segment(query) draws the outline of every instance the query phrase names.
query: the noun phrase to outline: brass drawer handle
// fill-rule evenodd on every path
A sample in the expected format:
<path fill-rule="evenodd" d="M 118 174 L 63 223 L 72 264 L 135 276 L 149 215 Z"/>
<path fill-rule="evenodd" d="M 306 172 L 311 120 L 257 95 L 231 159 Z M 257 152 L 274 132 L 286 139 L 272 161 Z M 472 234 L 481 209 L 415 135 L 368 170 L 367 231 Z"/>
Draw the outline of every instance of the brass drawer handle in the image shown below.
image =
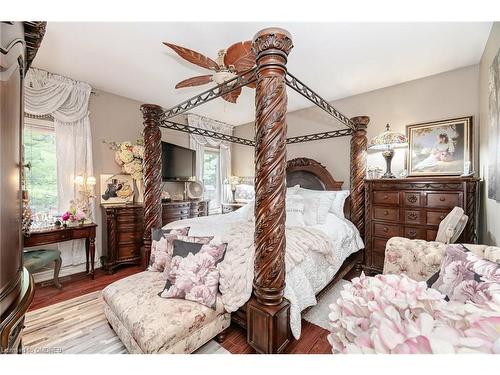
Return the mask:
<path fill-rule="evenodd" d="M 440 201 L 443 202 L 447 199 L 446 198 L 442 196 L 442 197 L 439 198 Z"/>
<path fill-rule="evenodd" d="M 384 232 L 388 232 L 388 228 L 386 227 L 384 227 L 383 230 Z"/>
<path fill-rule="evenodd" d="M 441 220 L 443 220 L 445 217 L 445 215 L 442 215 L 438 218 Z"/>
<path fill-rule="evenodd" d="M 383 199 L 387 200 L 385 199 L 388 199 L 388 195 L 385 195 L 384 194 Z"/>
<path fill-rule="evenodd" d="M 386 209 L 384 212 L 384 215 L 388 215 L 389 213 Z"/>

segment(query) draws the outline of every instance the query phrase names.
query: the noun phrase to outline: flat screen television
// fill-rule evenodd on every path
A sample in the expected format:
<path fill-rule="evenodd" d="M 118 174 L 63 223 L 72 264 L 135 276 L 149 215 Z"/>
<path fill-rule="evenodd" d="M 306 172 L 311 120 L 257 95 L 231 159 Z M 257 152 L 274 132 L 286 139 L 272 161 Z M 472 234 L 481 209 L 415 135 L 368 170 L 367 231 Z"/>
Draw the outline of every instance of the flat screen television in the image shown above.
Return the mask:
<path fill-rule="evenodd" d="M 195 151 L 187 148 L 165 142 L 162 142 L 162 181 L 186 181 L 196 174 L 196 155 Z"/>

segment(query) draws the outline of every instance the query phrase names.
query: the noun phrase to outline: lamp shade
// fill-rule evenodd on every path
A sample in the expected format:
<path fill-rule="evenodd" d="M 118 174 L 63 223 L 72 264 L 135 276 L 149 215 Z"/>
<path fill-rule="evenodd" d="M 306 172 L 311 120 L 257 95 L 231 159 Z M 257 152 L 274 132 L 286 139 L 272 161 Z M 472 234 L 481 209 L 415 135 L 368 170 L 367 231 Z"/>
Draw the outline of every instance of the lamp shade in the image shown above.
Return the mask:
<path fill-rule="evenodd" d="M 84 176 L 82 175 L 77 175 L 74 179 L 74 183 L 78 185 L 83 185 L 85 181 Z"/>
<path fill-rule="evenodd" d="M 370 149 L 379 149 L 383 150 L 392 149 L 398 147 L 403 147 L 407 145 L 407 138 L 404 134 L 397 132 L 391 131 L 388 123 L 386 126 L 386 130 L 382 133 L 378 135 L 371 139 L 369 146 Z"/>

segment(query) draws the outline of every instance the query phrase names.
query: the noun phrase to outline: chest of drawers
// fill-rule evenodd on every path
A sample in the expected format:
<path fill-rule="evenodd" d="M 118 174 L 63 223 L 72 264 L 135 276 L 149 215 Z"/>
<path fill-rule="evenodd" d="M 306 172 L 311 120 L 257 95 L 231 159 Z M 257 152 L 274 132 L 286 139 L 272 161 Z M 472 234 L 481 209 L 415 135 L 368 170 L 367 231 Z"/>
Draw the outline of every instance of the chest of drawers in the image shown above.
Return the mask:
<path fill-rule="evenodd" d="M 466 228 L 457 242 L 473 243 L 477 241 L 476 231 L 478 202 L 478 179 L 472 178 L 442 178 L 430 177 L 423 178 L 389 179 L 365 180 L 365 269 L 369 272 L 381 272 L 383 268 L 385 245 L 389 238 L 397 236 L 413 239 L 421 239 L 429 241 L 435 240 L 439 224 L 455 206 L 462 207 L 469 218 Z"/>
<path fill-rule="evenodd" d="M 193 200 L 191 201 L 176 201 L 172 202 L 162 203 L 162 225 L 165 225 L 171 222 L 179 220 L 204 216 L 208 216 L 208 212 L 209 200 Z"/>

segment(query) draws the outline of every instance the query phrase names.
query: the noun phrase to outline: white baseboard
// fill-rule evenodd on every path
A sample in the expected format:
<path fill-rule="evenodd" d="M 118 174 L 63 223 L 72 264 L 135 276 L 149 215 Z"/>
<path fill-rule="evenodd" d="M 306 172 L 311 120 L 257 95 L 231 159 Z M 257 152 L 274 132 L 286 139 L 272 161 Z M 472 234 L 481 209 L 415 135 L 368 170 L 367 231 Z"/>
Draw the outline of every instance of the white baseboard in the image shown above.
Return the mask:
<path fill-rule="evenodd" d="M 73 265 L 62 267 L 59 274 L 59 278 L 86 271 L 86 267 L 85 263 L 78 265 Z M 52 280 L 54 276 L 54 268 L 33 274 L 35 283 L 45 282 L 44 281 Z M 101 267 L 96 265 L 95 270 Z"/>

